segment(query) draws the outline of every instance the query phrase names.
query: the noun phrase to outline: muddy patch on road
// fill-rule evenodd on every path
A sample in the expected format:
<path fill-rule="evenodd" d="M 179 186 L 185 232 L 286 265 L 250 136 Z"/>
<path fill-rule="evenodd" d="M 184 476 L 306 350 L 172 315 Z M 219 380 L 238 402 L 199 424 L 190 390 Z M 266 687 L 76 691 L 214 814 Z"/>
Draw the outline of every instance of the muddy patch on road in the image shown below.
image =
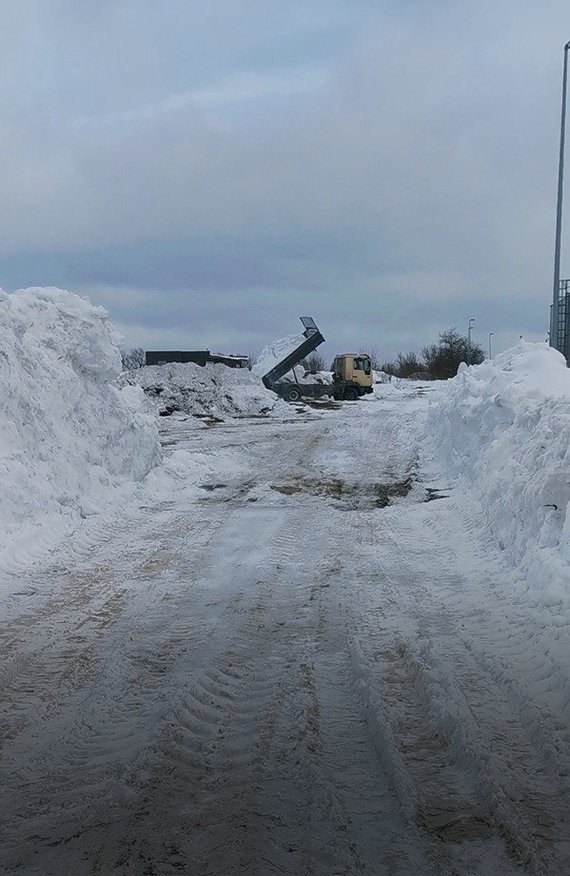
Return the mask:
<path fill-rule="evenodd" d="M 284 495 L 306 494 L 325 497 L 332 499 L 334 506 L 342 510 L 371 510 L 388 506 L 394 498 L 406 497 L 413 487 L 413 479 L 410 475 L 404 479 L 386 483 L 377 482 L 367 483 L 356 482 L 350 483 L 338 478 L 328 478 L 321 479 L 299 476 L 282 483 L 270 484 L 271 489 Z"/>
<path fill-rule="evenodd" d="M 332 400 L 330 398 L 322 399 L 317 399 L 305 398 L 304 402 L 307 406 L 317 410 L 336 410 L 342 407 L 342 403 L 338 401 Z"/>
<path fill-rule="evenodd" d="M 444 499 L 449 497 L 449 495 L 438 488 L 434 488 L 428 487 L 425 491 L 425 496 L 424 501 L 428 502 L 440 499 Z"/>
<path fill-rule="evenodd" d="M 495 832 L 494 828 L 488 819 L 480 815 L 441 810 L 420 810 L 418 814 L 418 826 L 429 835 L 435 836 L 442 841 L 459 843 L 468 840 L 489 839 Z"/>
<path fill-rule="evenodd" d="M 492 818 L 481 813 L 458 812 L 452 809 L 446 812 L 443 808 L 427 809 L 420 807 L 417 814 L 417 825 L 425 833 L 443 843 L 460 845 L 480 841 L 489 841 L 494 837 L 503 846 L 506 857 L 517 865 L 522 866 L 526 858 L 525 851 L 522 844 L 509 828 L 502 824 L 495 824 Z"/>

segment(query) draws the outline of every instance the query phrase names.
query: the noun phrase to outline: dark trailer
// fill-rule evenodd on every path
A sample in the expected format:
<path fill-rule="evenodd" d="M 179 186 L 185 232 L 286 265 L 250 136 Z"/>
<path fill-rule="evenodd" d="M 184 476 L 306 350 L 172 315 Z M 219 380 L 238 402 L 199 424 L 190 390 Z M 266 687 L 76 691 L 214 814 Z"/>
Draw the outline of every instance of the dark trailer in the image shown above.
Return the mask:
<path fill-rule="evenodd" d="M 145 356 L 145 365 L 160 365 L 172 363 L 193 363 L 203 367 L 209 363 L 217 363 L 226 365 L 230 367 L 242 368 L 248 366 L 248 357 L 241 355 L 234 355 L 212 354 L 209 350 L 179 351 L 146 351 Z"/>

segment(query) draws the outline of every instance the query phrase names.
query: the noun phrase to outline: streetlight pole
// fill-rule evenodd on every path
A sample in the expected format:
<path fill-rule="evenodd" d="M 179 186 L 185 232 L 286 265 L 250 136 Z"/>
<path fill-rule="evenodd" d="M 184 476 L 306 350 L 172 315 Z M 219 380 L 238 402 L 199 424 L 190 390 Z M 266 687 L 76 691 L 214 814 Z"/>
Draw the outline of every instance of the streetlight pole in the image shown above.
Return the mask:
<path fill-rule="evenodd" d="M 467 360 L 467 364 L 470 365 L 471 363 L 471 340 L 472 324 L 475 322 L 475 318 L 470 318 L 468 324 L 468 339 Z"/>
<path fill-rule="evenodd" d="M 565 138 L 566 97 L 567 85 L 568 53 L 570 49 L 570 40 L 564 47 L 561 118 L 559 161 L 557 199 L 557 205 L 555 239 L 553 298 L 550 333 L 550 345 L 557 349 L 559 338 L 559 305 L 560 283 L 560 261 L 563 191 L 564 154 Z"/>
<path fill-rule="evenodd" d="M 489 359 L 492 360 L 492 344 L 491 339 L 494 334 L 494 332 L 489 332 L 489 339 L 488 337 L 489 343 Z"/>

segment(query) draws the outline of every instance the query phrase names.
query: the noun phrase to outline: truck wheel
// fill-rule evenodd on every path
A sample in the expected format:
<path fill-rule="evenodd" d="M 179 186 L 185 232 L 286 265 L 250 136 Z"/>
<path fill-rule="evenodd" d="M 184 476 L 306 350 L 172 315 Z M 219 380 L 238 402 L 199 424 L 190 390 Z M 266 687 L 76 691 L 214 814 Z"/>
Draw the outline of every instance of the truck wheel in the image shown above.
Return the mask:
<path fill-rule="evenodd" d="M 344 399 L 351 401 L 357 400 L 359 396 L 358 391 L 355 386 L 350 386 L 345 389 L 344 395 Z"/>
<path fill-rule="evenodd" d="M 301 392 L 297 386 L 293 386 L 288 388 L 284 395 L 285 400 L 289 402 L 297 402 L 301 400 Z"/>

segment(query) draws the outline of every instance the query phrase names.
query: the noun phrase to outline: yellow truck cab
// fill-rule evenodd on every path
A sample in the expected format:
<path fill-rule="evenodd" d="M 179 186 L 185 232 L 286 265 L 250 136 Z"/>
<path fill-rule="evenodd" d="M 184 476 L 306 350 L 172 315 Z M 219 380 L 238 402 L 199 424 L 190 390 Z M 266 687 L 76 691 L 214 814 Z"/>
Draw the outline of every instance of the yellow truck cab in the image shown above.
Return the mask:
<path fill-rule="evenodd" d="M 333 382 L 338 388 L 338 397 L 347 400 L 355 400 L 360 396 L 373 391 L 373 382 L 370 355 L 362 353 L 344 353 L 335 357 L 333 365 Z"/>

